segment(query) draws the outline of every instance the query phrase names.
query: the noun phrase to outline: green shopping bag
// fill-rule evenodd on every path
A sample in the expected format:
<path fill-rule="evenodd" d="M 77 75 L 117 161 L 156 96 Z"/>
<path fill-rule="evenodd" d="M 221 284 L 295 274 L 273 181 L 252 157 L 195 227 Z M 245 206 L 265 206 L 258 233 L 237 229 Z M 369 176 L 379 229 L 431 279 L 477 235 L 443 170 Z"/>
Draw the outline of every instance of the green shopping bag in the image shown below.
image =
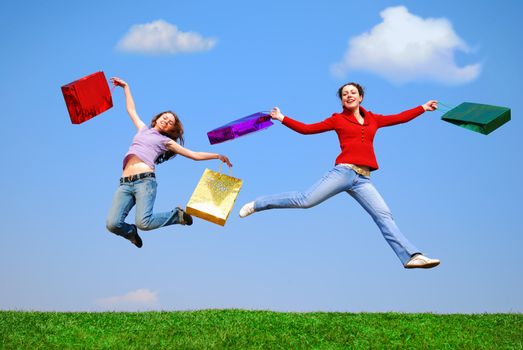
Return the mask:
<path fill-rule="evenodd" d="M 464 102 L 448 111 L 441 117 L 442 120 L 479 133 L 486 135 L 490 133 L 509 121 L 511 118 L 511 111 L 509 108 L 490 105 L 479 104 L 475 103 Z"/>

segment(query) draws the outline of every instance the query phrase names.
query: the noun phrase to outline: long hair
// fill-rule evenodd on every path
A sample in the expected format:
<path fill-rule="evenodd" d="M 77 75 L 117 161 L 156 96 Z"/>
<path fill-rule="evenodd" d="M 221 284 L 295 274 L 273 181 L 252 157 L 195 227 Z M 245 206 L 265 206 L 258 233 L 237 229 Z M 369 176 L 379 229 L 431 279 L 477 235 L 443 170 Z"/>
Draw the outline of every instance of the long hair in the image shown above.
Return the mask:
<path fill-rule="evenodd" d="M 184 142 L 184 130 L 183 125 L 180 119 L 177 114 L 172 111 L 168 110 L 169 111 L 163 111 L 156 115 L 152 118 L 150 126 L 155 127 L 157 121 L 163 114 L 168 113 L 173 115 L 175 119 L 175 123 L 174 128 L 171 132 L 167 133 L 162 133 L 163 135 L 168 137 L 179 144 L 183 146 Z M 177 155 L 171 151 L 170 151 L 166 151 L 159 155 L 155 161 L 155 164 L 159 164 L 164 162 Z"/>

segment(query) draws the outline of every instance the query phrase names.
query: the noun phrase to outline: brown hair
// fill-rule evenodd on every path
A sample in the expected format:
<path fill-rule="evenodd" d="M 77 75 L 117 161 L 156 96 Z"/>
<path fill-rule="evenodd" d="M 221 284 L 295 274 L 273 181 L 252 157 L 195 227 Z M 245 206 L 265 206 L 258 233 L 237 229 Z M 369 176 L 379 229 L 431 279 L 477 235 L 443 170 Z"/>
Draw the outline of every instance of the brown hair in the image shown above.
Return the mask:
<path fill-rule="evenodd" d="M 168 110 L 159 113 L 152 118 L 150 126 L 155 127 L 157 121 L 162 115 L 167 113 L 172 114 L 175 119 L 175 123 L 174 128 L 171 132 L 167 133 L 163 132 L 162 134 L 170 138 L 174 141 L 181 145 L 185 144 L 184 143 L 184 129 L 180 119 L 177 114 L 170 110 Z M 168 160 L 177 155 L 171 151 L 167 151 L 159 155 L 155 161 L 155 164 L 159 164 L 163 162 Z"/>
<path fill-rule="evenodd" d="M 341 101 L 342 97 L 342 91 L 345 86 L 351 85 L 357 88 L 358 91 L 362 98 L 364 97 L 364 87 L 359 84 L 354 82 L 350 82 L 343 85 L 338 89 L 337 94 Z"/>

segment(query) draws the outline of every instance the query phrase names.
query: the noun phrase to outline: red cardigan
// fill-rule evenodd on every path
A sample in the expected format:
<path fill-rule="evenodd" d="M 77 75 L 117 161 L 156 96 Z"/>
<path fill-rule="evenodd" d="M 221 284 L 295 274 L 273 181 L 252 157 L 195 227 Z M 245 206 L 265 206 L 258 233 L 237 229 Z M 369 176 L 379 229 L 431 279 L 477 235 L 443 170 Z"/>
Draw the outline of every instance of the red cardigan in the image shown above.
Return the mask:
<path fill-rule="evenodd" d="M 353 114 L 344 109 L 343 113 L 335 113 L 330 117 L 321 122 L 310 124 L 306 124 L 285 116 L 282 122 L 284 125 L 301 134 L 312 134 L 321 133 L 327 131 L 335 130 L 338 136 L 340 144 L 341 152 L 336 159 L 335 164 L 344 163 L 349 163 L 368 167 L 372 170 L 378 169 L 378 165 L 375 156 L 373 144 L 374 137 L 378 128 L 404 123 L 409 121 L 426 112 L 422 106 L 421 106 L 393 115 L 384 116 L 367 111 L 360 106 L 360 112 L 364 119 L 363 126 L 358 122 Z"/>

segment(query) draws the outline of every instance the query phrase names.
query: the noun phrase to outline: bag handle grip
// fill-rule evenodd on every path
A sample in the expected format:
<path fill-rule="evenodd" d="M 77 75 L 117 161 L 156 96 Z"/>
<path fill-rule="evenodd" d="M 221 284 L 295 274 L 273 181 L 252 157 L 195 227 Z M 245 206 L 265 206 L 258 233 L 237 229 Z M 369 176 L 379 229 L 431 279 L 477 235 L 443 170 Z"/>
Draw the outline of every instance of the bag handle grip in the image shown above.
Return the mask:
<path fill-rule="evenodd" d="M 219 168 L 218 171 L 219 173 L 223 173 L 222 169 L 223 167 L 223 162 L 220 162 Z M 232 167 L 228 167 L 229 171 L 229 176 L 232 176 Z"/>
<path fill-rule="evenodd" d="M 452 106 L 444 103 L 440 101 L 438 101 L 438 110 L 439 110 L 444 113 L 445 113 L 456 107 L 457 106 Z M 441 106 L 443 107 L 440 107 Z"/>

